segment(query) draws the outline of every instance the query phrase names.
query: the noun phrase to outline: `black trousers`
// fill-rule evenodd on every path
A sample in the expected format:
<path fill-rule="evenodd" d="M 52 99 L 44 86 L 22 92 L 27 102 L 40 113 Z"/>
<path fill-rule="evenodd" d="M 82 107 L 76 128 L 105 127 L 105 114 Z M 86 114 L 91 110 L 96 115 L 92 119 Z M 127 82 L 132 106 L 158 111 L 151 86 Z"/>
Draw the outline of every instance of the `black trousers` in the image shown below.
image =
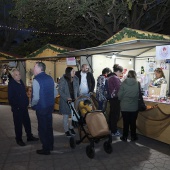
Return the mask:
<path fill-rule="evenodd" d="M 28 113 L 28 109 L 26 108 L 12 108 L 13 116 L 14 125 L 15 129 L 16 141 L 22 140 L 22 127 L 24 126 L 26 134 L 27 134 L 27 138 L 32 137 L 31 128 L 30 118 Z"/>
<path fill-rule="evenodd" d="M 117 131 L 117 123 L 119 119 L 120 115 L 120 100 L 119 102 L 118 98 L 114 98 L 109 100 L 110 106 L 109 122 L 109 127 L 111 131 L 111 133 L 116 133 Z"/>
<path fill-rule="evenodd" d="M 54 141 L 53 131 L 52 120 L 52 116 L 53 108 L 55 107 L 51 106 L 53 107 L 48 107 L 43 109 L 37 110 L 36 111 L 37 118 L 38 122 L 38 127 L 39 137 L 42 144 L 42 148 L 47 151 L 49 151 L 53 149 Z"/>
<path fill-rule="evenodd" d="M 122 110 L 123 124 L 123 135 L 124 137 L 128 137 L 129 132 L 129 128 L 130 126 L 131 133 L 131 137 L 136 137 L 136 122 L 138 114 L 138 111 L 131 112 L 123 111 Z"/>

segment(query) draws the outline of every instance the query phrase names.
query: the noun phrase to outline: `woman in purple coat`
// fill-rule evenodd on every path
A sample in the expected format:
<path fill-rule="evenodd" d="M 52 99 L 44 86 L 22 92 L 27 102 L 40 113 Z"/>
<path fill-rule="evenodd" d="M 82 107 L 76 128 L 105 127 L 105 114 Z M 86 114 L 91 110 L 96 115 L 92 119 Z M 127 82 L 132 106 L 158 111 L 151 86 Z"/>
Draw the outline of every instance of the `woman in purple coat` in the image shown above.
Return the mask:
<path fill-rule="evenodd" d="M 123 69 L 123 67 L 118 65 L 119 64 L 114 64 L 113 68 L 113 72 L 108 78 L 106 82 L 106 88 L 108 93 L 108 97 L 110 105 L 109 123 L 109 127 L 111 131 L 113 137 L 114 136 L 119 136 L 120 134 L 117 128 L 117 124 L 120 114 L 120 102 L 117 95 L 121 84 L 120 78 L 118 78 L 122 75 Z"/>

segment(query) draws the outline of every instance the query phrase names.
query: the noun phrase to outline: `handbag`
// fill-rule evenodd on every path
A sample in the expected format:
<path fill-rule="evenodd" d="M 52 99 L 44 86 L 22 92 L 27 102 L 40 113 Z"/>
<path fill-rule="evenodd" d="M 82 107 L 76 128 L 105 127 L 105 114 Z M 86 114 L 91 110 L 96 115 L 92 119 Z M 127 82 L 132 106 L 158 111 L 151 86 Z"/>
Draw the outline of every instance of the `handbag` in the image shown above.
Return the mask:
<path fill-rule="evenodd" d="M 72 121 L 77 122 L 78 122 L 78 120 L 80 117 L 78 113 L 76 111 L 74 107 L 74 102 L 73 102 L 69 103 L 69 104 L 71 111 L 71 115 Z"/>
<path fill-rule="evenodd" d="M 141 92 L 140 83 L 138 82 L 139 91 L 138 104 L 138 111 L 145 111 L 146 109 L 147 108 L 145 103 L 144 102 L 143 97 Z"/>

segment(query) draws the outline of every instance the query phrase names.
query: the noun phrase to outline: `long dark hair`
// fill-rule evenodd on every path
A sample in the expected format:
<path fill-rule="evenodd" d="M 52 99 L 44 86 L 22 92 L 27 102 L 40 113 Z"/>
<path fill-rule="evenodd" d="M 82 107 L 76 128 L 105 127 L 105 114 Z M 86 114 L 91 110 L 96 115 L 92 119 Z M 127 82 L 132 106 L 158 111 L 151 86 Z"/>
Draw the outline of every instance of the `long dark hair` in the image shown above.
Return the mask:
<path fill-rule="evenodd" d="M 65 69 L 65 73 L 64 77 L 67 81 L 71 81 L 71 71 L 74 69 L 72 67 L 68 67 Z"/>
<path fill-rule="evenodd" d="M 74 69 L 72 67 L 68 67 L 65 69 L 65 73 L 64 78 L 66 79 L 68 86 L 71 97 L 72 95 L 71 94 L 75 95 L 74 94 L 74 89 L 72 85 L 74 85 L 72 83 L 74 82 L 71 82 L 71 71 Z"/>

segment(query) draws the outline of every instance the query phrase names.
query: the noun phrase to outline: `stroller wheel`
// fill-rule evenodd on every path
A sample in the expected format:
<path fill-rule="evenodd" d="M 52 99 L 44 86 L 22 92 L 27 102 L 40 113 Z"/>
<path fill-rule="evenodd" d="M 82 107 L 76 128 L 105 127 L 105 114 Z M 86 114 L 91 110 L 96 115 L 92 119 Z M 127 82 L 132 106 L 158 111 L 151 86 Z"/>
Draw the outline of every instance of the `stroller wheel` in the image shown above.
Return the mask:
<path fill-rule="evenodd" d="M 89 145 L 86 147 L 86 153 L 88 157 L 92 159 L 92 157 L 93 159 L 95 155 L 95 151 L 93 147 Z"/>
<path fill-rule="evenodd" d="M 73 150 L 76 146 L 76 142 L 73 136 L 71 137 L 70 138 L 70 142 L 69 140 L 70 144 L 70 146 Z"/>
<path fill-rule="evenodd" d="M 111 154 L 112 152 L 112 148 L 111 144 L 107 141 L 105 141 L 103 145 L 104 149 L 106 153 Z"/>

